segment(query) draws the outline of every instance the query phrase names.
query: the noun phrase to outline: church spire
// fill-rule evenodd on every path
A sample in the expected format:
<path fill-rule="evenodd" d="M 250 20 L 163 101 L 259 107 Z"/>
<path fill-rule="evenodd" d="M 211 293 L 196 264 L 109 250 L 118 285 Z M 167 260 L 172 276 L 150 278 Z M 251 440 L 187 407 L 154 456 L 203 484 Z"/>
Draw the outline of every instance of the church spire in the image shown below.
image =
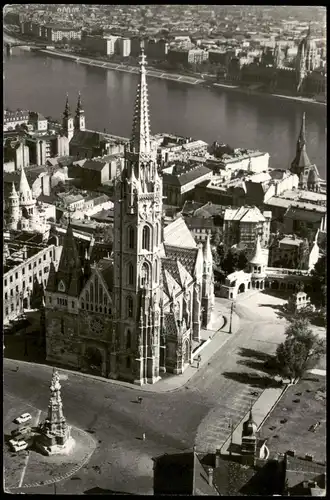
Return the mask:
<path fill-rule="evenodd" d="M 297 147 L 298 145 L 300 150 L 301 149 L 305 146 L 306 146 L 306 133 L 305 122 L 306 114 L 304 111 L 302 118 L 301 128 L 300 131 L 297 143 Z"/>
<path fill-rule="evenodd" d="M 78 114 L 82 112 L 83 112 L 83 108 L 81 98 L 81 94 L 79 90 L 78 95 L 78 100 L 77 105 L 76 114 Z"/>
<path fill-rule="evenodd" d="M 146 79 L 146 57 L 144 53 L 144 49 L 141 45 L 141 53 L 139 65 L 140 65 L 140 77 L 137 89 L 134 111 L 131 144 L 131 151 L 138 153 L 150 153 L 151 146 L 150 143 L 150 121 L 149 114 L 148 91 Z"/>
<path fill-rule="evenodd" d="M 31 189 L 27 180 L 25 172 L 23 165 L 22 164 L 20 176 L 19 189 L 20 200 L 22 203 L 33 200 L 32 199 L 32 194 Z"/>
<path fill-rule="evenodd" d="M 258 233 L 256 244 L 255 251 L 253 256 L 251 260 L 250 259 L 250 264 L 262 264 L 263 260 L 262 248 L 261 247 L 260 236 Z"/>
<path fill-rule="evenodd" d="M 68 92 L 66 96 L 66 101 L 65 108 L 63 114 L 64 118 L 68 118 L 72 115 L 71 114 L 69 103 L 69 99 Z"/>

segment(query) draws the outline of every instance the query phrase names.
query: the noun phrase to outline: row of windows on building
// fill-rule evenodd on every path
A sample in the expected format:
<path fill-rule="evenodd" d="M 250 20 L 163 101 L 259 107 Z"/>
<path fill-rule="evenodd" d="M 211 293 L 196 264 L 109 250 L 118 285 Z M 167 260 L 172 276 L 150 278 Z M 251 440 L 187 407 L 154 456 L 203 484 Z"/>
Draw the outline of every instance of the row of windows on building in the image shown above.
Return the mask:
<path fill-rule="evenodd" d="M 149 226 L 145 225 L 143 228 L 142 233 L 142 249 L 144 249 L 150 251 L 151 247 L 152 236 L 151 233 L 151 229 Z M 135 229 L 131 226 L 129 226 L 127 230 L 128 244 L 128 248 L 131 249 L 135 249 Z M 155 244 L 158 245 L 159 241 L 159 226 L 157 223 L 155 226 Z"/>
<path fill-rule="evenodd" d="M 8 297 L 13 297 L 14 295 L 14 289 L 9 289 L 9 295 L 6 291 L 4 295 L 6 301 L 7 299 L 8 301 Z M 38 275 L 39 277 L 42 277 L 42 273 L 46 274 L 47 273 L 49 272 L 49 268 L 47 265 L 43 270 L 39 270 Z M 26 282 L 24 279 L 22 282 L 22 288 L 23 292 L 25 291 L 26 287 Z M 33 279 L 32 276 L 29 276 L 28 283 L 31 284 L 33 283 Z M 16 285 L 15 288 L 15 294 L 18 293 L 19 293 L 19 285 Z M 47 280 L 45 279 L 43 283 L 46 288 L 47 285 Z M 37 276 L 37 275 L 35 275 L 35 279 Z M 13 280 L 9 281 L 12 282 L 12 281 Z"/>
<path fill-rule="evenodd" d="M 15 280 L 20 279 L 21 279 L 19 275 L 20 271 L 21 271 L 23 276 L 26 274 L 27 268 L 22 266 L 21 270 L 18 270 L 15 273 Z M 37 261 L 32 262 L 34 263 L 30 262 L 28 265 L 28 270 L 31 271 L 32 269 L 37 267 Z M 45 253 L 42 260 L 41 256 L 38 260 L 38 265 L 42 265 L 42 261 L 45 261 L 47 257 Z M 8 278 L 4 278 L 4 286 L 7 287 L 8 283 Z M 13 274 L 9 276 L 9 283 L 13 283 Z M 49 257 L 52 258 L 52 251 L 49 252 Z M 48 273 L 48 267 L 47 269 L 46 267 L 47 271 L 43 271 Z"/>
<path fill-rule="evenodd" d="M 81 303 L 81 307 L 83 310 L 87 310 L 93 312 L 97 312 L 107 314 L 111 314 L 111 308 L 106 306 L 104 306 L 97 304 L 93 304 L 85 303 L 82 299 Z M 63 306 L 67 306 L 69 301 L 65 298 L 59 298 L 58 296 L 57 301 L 57 305 Z M 74 310 L 75 307 L 75 302 L 73 301 L 72 300 L 71 305 Z M 49 303 L 52 303 L 52 297 L 49 297 Z"/>
<path fill-rule="evenodd" d="M 146 263 L 143 263 L 140 274 L 141 286 L 147 286 L 150 281 L 150 265 Z M 130 261 L 127 265 L 127 284 L 130 285 L 134 285 L 135 273 L 134 266 Z M 154 281 L 157 282 L 159 278 L 159 264 L 157 259 L 154 263 Z"/>

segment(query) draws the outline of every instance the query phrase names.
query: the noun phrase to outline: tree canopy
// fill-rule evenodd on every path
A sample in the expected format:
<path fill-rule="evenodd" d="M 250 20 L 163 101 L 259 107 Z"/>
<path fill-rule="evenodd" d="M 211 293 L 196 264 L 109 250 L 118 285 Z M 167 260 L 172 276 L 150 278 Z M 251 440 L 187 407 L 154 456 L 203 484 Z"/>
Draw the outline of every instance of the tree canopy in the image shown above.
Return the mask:
<path fill-rule="evenodd" d="M 326 348 L 325 340 L 314 334 L 307 318 L 296 318 L 288 327 L 285 332 L 286 336 L 286 340 L 277 347 L 275 359 L 276 363 L 277 373 L 284 378 L 290 378 L 290 381 L 293 382 L 302 377 L 306 370 L 310 368 L 319 360 L 321 356 L 325 354 Z"/>

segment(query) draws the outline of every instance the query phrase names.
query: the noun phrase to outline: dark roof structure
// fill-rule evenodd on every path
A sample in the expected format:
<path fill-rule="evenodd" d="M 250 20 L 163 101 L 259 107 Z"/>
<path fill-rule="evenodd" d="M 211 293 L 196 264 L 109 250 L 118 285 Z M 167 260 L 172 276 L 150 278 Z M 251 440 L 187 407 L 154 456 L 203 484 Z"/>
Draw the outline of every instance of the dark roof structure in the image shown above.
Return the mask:
<path fill-rule="evenodd" d="M 196 453 L 192 452 L 186 452 L 188 453 L 168 454 L 153 459 L 154 463 L 154 495 L 185 495 L 218 496 L 217 490 L 208 484 L 208 476 Z"/>
<path fill-rule="evenodd" d="M 46 290 L 51 292 L 60 291 L 57 288 L 61 281 L 64 285 L 63 292 L 70 296 L 78 297 L 80 293 L 83 283 L 82 265 L 75 240 L 73 234 L 73 230 L 71 224 L 69 224 L 67 230 L 64 240 L 60 261 L 56 275 L 50 280 L 48 282 Z"/>
<path fill-rule="evenodd" d="M 103 161 L 87 160 L 81 167 L 82 169 L 98 171 L 102 171 L 103 169 L 107 164 L 107 162 Z"/>
<path fill-rule="evenodd" d="M 175 174 L 163 173 L 163 180 L 164 184 L 176 186 L 183 186 L 200 178 L 205 176 L 207 174 L 211 173 L 212 171 L 203 165 L 199 165 L 191 169 L 178 175 Z"/>
<path fill-rule="evenodd" d="M 84 148 L 99 148 L 102 141 L 102 138 L 100 134 L 95 132 L 87 131 L 76 131 L 70 142 L 70 146 L 78 146 Z"/>

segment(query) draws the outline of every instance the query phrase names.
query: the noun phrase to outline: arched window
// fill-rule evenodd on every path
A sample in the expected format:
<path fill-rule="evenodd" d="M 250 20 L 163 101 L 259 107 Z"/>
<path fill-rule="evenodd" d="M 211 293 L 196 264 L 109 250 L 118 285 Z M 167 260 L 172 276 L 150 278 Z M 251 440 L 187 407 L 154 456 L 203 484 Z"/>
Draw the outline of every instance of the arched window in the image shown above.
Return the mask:
<path fill-rule="evenodd" d="M 149 280 L 149 267 L 147 263 L 143 263 L 142 267 L 141 268 L 141 286 L 144 287 L 148 286 Z"/>
<path fill-rule="evenodd" d="M 129 330 L 127 330 L 126 337 L 126 348 L 129 349 L 131 348 L 131 331 Z"/>
<path fill-rule="evenodd" d="M 90 292 L 86 291 L 86 302 L 89 302 L 89 293 Z"/>
<path fill-rule="evenodd" d="M 128 245 L 129 249 L 134 249 L 134 232 L 134 228 L 131 226 L 129 226 L 128 229 Z"/>
<path fill-rule="evenodd" d="M 130 357 L 127 357 L 126 362 L 126 367 L 129 369 L 131 366 L 131 361 Z"/>
<path fill-rule="evenodd" d="M 134 268 L 132 263 L 130 261 L 128 264 L 127 275 L 128 283 L 129 285 L 133 285 L 134 283 Z"/>
<path fill-rule="evenodd" d="M 90 283 L 90 297 L 92 303 L 94 300 L 94 296 L 93 283 Z"/>
<path fill-rule="evenodd" d="M 130 296 L 128 296 L 126 300 L 127 317 L 128 316 L 130 319 L 133 315 L 133 298 Z"/>
<path fill-rule="evenodd" d="M 149 250 L 150 250 L 150 230 L 149 226 L 145 225 L 142 232 L 142 249 Z"/>
<path fill-rule="evenodd" d="M 154 281 L 157 282 L 158 278 L 158 260 L 155 260 L 154 267 Z"/>
<path fill-rule="evenodd" d="M 99 301 L 102 305 L 103 301 L 103 289 L 101 285 L 99 287 Z"/>
<path fill-rule="evenodd" d="M 158 246 L 159 244 L 159 224 L 156 224 L 155 229 L 155 245 Z"/>

